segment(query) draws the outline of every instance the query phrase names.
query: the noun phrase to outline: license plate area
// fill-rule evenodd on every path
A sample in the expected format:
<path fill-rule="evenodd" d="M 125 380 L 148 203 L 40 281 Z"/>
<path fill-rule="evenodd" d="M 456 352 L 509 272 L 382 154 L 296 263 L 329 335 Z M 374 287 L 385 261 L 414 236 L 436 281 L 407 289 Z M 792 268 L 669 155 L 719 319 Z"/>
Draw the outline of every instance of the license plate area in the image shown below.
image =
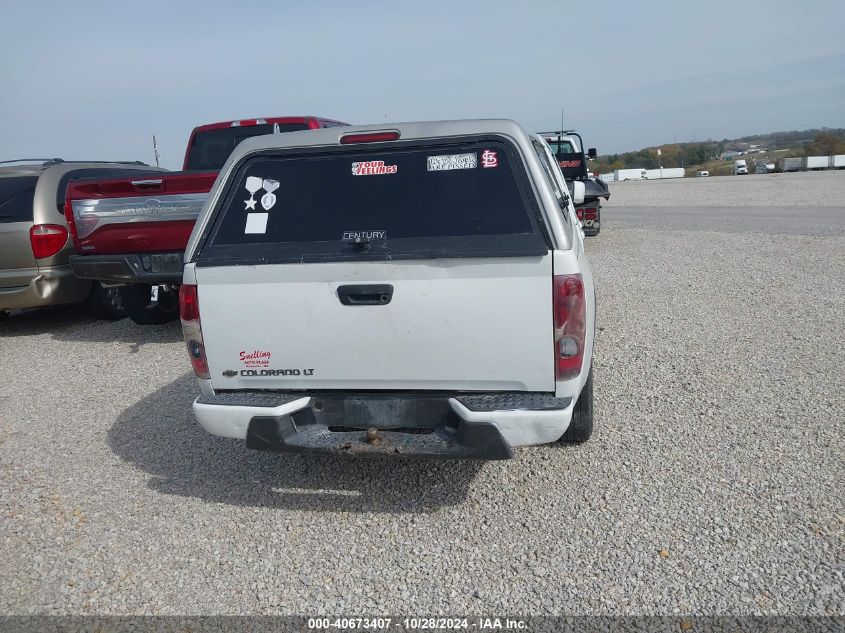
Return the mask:
<path fill-rule="evenodd" d="M 448 396 L 440 396 L 409 394 L 313 394 L 309 408 L 294 414 L 299 423 L 324 425 L 334 432 L 346 432 L 370 429 L 392 430 L 399 432 L 422 434 L 431 433 L 438 427 L 453 426 L 457 423 L 457 417 L 449 404 Z"/>

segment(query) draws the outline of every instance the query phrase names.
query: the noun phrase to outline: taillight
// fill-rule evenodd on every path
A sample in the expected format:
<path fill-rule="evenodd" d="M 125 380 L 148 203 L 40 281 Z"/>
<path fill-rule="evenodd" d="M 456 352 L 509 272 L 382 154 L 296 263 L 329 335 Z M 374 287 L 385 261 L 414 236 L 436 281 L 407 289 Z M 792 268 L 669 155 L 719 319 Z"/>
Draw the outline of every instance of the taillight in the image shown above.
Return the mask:
<path fill-rule="evenodd" d="M 340 144 L 346 144 L 369 143 L 391 141 L 400 139 L 400 132 L 395 131 L 389 131 L 366 133 L 355 133 L 342 135 L 339 140 Z"/>
<path fill-rule="evenodd" d="M 192 284 L 184 284 L 180 286 L 179 295 L 180 314 L 182 329 L 187 351 L 195 374 L 198 378 L 209 378 L 210 376 L 204 345 L 200 320 L 197 286 Z"/>
<path fill-rule="evenodd" d="M 581 274 L 572 274 L 553 277 L 554 326 L 555 364 L 557 380 L 566 380 L 576 377 L 580 372 L 583 360 L 586 328 L 586 303 L 583 280 Z"/>
<path fill-rule="evenodd" d="M 60 252 L 67 242 L 68 234 L 66 227 L 60 225 L 48 224 L 38 224 L 30 228 L 30 238 L 32 251 L 35 258 L 40 259 L 50 257 Z"/>
<path fill-rule="evenodd" d="M 73 215 L 72 203 L 69 197 L 66 197 L 63 208 L 63 215 L 65 216 L 72 237 L 76 235 L 75 224 L 75 219 Z"/>
<path fill-rule="evenodd" d="M 596 220 L 598 217 L 598 207 L 582 207 L 580 208 L 576 208 L 576 214 L 579 220 Z"/>
<path fill-rule="evenodd" d="M 74 219 L 73 228 L 73 234 L 78 251 L 81 250 L 79 245 L 76 241 L 79 238 L 87 238 L 95 231 L 101 219 L 93 213 L 88 213 L 82 212 L 79 217 Z"/>
<path fill-rule="evenodd" d="M 77 251 L 81 251 L 81 244 L 79 240 L 80 233 L 73 213 L 72 200 L 67 196 L 64 205 L 64 213 L 68 226 L 72 240 Z M 98 221 L 94 216 L 93 223 L 81 217 L 81 223 L 84 236 L 93 232 L 94 227 Z"/>

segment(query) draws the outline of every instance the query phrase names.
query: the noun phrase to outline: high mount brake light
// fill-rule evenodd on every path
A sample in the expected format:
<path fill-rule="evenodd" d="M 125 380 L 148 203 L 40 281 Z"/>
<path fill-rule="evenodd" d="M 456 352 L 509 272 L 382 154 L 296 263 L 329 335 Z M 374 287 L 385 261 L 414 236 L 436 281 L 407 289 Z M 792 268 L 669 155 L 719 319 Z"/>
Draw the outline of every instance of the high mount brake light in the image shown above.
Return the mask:
<path fill-rule="evenodd" d="M 553 280 L 555 371 L 557 380 L 566 380 L 574 378 L 580 373 L 584 354 L 586 326 L 586 301 L 582 276 L 578 274 L 554 276 Z"/>
<path fill-rule="evenodd" d="M 361 133 L 346 134 L 341 136 L 339 140 L 340 144 L 347 144 L 370 143 L 390 141 L 394 141 L 400 139 L 400 133 L 397 131 L 385 131 L 383 132 Z"/>
<path fill-rule="evenodd" d="M 201 327 L 197 286 L 192 284 L 184 284 L 180 286 L 179 297 L 180 316 L 187 352 L 195 374 L 199 378 L 209 379 L 210 374 L 205 351 Z"/>
<path fill-rule="evenodd" d="M 234 121 L 230 124 L 230 128 L 231 127 L 252 126 L 265 124 L 268 122 L 264 119 L 250 119 L 248 120 L 238 120 Z"/>
<path fill-rule="evenodd" d="M 67 242 L 68 234 L 67 228 L 61 225 L 49 224 L 40 224 L 30 227 L 30 241 L 33 254 L 36 259 L 41 259 L 50 257 L 60 252 Z"/>

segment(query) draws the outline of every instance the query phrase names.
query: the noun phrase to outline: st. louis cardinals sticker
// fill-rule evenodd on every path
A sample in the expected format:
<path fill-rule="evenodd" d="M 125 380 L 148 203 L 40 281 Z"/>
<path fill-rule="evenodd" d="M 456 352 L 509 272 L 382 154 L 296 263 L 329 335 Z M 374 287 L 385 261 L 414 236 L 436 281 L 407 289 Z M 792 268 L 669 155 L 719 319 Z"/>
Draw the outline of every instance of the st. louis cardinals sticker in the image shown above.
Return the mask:
<path fill-rule="evenodd" d="M 481 158 L 482 168 L 494 168 L 498 167 L 498 158 L 496 150 L 485 149 L 482 153 Z"/>

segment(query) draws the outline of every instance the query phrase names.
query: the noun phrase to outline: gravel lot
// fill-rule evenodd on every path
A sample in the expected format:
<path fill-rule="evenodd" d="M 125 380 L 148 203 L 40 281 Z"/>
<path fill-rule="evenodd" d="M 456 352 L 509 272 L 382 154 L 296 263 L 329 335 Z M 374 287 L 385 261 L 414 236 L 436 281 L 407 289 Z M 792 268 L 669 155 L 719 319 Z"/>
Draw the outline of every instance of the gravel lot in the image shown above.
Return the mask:
<path fill-rule="evenodd" d="M 802 208 L 825 207 L 841 207 L 845 205 L 845 170 L 796 173 L 780 173 L 760 175 L 673 179 L 669 180 L 614 182 L 609 183 L 612 206 L 650 207 L 693 206 L 736 207 L 785 207 Z"/>
<path fill-rule="evenodd" d="M 16 315 L 0 326 L 0 506 L 0 611 L 7 613 L 281 613 L 718 614 L 845 614 L 845 461 L 843 370 L 845 359 L 845 234 L 730 233 L 720 224 L 694 230 L 650 228 L 609 220 L 600 236 L 587 242 L 599 290 L 600 318 L 595 361 L 597 432 L 585 446 L 524 448 L 509 462 L 372 461 L 294 457 L 248 452 L 241 443 L 209 436 L 195 423 L 189 406 L 196 391 L 177 327 L 93 322 L 75 308 Z M 701 206 L 703 193 L 736 206 L 774 199 L 783 207 L 799 186 L 814 204 L 843 203 L 845 172 L 615 185 L 610 211 L 622 217 L 621 205 Z"/>

